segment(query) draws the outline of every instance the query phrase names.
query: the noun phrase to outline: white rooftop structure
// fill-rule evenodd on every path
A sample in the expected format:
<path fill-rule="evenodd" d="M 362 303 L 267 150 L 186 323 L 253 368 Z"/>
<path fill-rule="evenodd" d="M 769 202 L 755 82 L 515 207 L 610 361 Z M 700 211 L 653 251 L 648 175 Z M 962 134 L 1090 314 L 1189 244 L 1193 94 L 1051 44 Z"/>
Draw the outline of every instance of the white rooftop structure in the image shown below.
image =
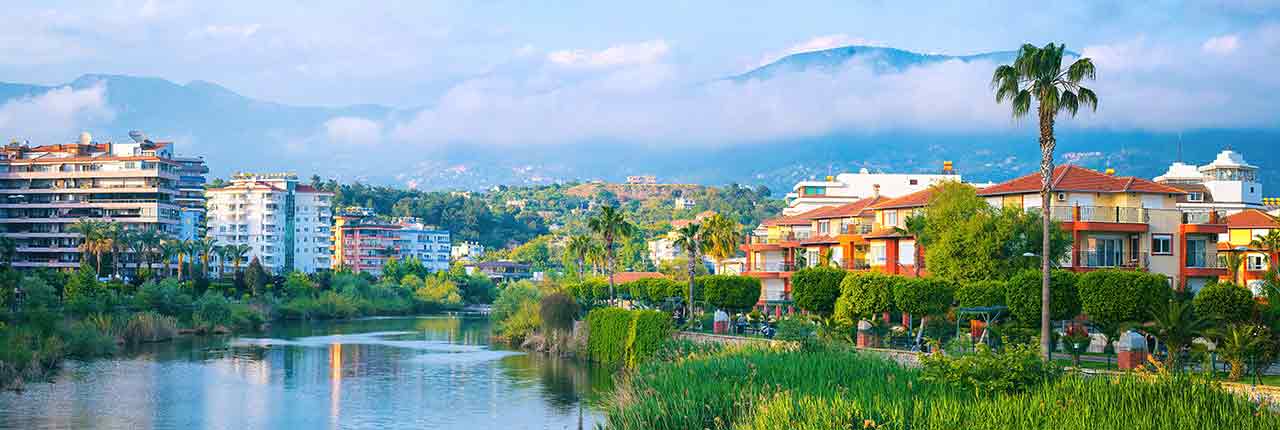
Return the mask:
<path fill-rule="evenodd" d="M 1175 161 L 1164 174 L 1156 177 L 1155 181 L 1184 189 L 1188 194 L 1185 199 L 1179 199 L 1178 206 L 1184 209 L 1211 209 L 1224 210 L 1231 214 L 1247 208 L 1263 208 L 1262 199 L 1262 186 L 1257 177 L 1258 167 L 1248 163 L 1241 154 L 1230 149 L 1226 149 L 1218 153 L 1214 160 L 1207 165 L 1197 166 Z"/>
<path fill-rule="evenodd" d="M 878 195 L 893 198 L 919 191 L 944 181 L 961 181 L 961 176 L 952 170 L 950 162 L 946 162 L 941 173 L 932 174 L 924 173 L 893 173 L 871 172 L 864 167 L 856 173 L 843 173 L 820 180 L 801 181 L 794 186 L 792 191 L 786 195 L 787 206 L 783 211 L 783 215 L 793 215 L 809 211 L 820 207 L 845 204 Z"/>

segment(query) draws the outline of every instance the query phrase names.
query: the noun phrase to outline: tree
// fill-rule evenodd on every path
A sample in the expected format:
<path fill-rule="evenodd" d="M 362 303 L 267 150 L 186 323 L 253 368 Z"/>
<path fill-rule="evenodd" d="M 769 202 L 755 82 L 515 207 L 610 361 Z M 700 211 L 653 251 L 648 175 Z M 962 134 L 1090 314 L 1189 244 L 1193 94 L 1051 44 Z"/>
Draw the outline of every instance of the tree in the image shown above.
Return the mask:
<path fill-rule="evenodd" d="M 1228 381 L 1238 381 L 1243 376 L 1248 362 L 1257 362 L 1258 357 L 1263 354 L 1267 339 L 1269 335 L 1263 327 L 1249 324 L 1232 324 L 1215 334 L 1216 344 L 1216 350 L 1230 366 Z"/>
<path fill-rule="evenodd" d="M 575 235 L 569 238 L 566 248 L 565 253 L 575 261 L 579 279 L 585 278 L 585 267 L 587 263 L 588 255 L 591 252 L 593 243 L 590 237 L 586 235 Z"/>
<path fill-rule="evenodd" d="M 1038 316 L 1042 316 L 1047 313 L 1041 308 L 1043 301 L 1039 300 L 1041 295 L 1038 286 L 1038 273 L 1033 270 L 1028 270 L 1017 275 L 1009 281 L 1006 291 L 1006 303 L 1013 318 L 1026 324 L 1032 324 Z M 1051 274 L 1051 293 L 1052 299 L 1048 314 L 1052 320 L 1068 320 L 1080 314 L 1080 308 L 1077 287 L 1077 277 L 1075 273 L 1063 270 L 1054 270 Z"/>
<path fill-rule="evenodd" d="M 1255 302 L 1249 289 L 1232 283 L 1210 283 L 1200 289 L 1193 300 L 1196 313 L 1202 317 L 1219 324 L 1241 323 L 1250 320 L 1253 316 Z"/>
<path fill-rule="evenodd" d="M 1097 73 L 1090 58 L 1080 58 L 1064 69 L 1062 64 L 1066 45 L 1049 43 L 1041 49 L 1029 44 L 1023 44 L 1013 65 L 1001 65 L 994 71 L 991 84 L 996 91 L 995 96 L 997 103 L 1010 101 L 1014 118 L 1026 117 L 1035 102 L 1039 121 L 1039 144 L 1041 152 L 1041 211 L 1043 231 L 1050 231 L 1050 199 L 1056 138 L 1054 134 L 1054 124 L 1057 113 L 1066 112 L 1074 117 L 1082 105 L 1096 111 L 1098 100 L 1094 91 L 1080 85 L 1083 80 L 1093 80 Z M 1041 261 L 1041 343 L 1042 355 L 1046 361 L 1050 359 L 1050 282 L 1051 248 L 1050 237 L 1045 234 L 1042 238 Z"/>
<path fill-rule="evenodd" d="M 70 227 L 70 231 L 80 234 L 82 240 L 79 249 L 83 257 L 91 255 L 96 258 L 96 275 L 101 275 L 101 258 L 104 251 L 104 236 L 106 227 L 106 223 L 87 219 L 81 219 Z"/>
<path fill-rule="evenodd" d="M 13 259 L 17 252 L 17 245 L 14 239 L 7 236 L 0 237 L 0 261 L 6 268 L 11 266 Z"/>
<path fill-rule="evenodd" d="M 717 272 L 719 272 L 723 261 L 736 256 L 738 252 L 738 247 L 742 239 L 741 226 L 736 222 L 716 212 L 702 223 L 705 253 L 715 259 Z"/>
<path fill-rule="evenodd" d="M 894 285 L 893 292 L 893 301 L 896 307 L 905 314 L 921 317 L 919 330 L 916 334 L 916 344 L 918 345 L 930 316 L 943 313 L 954 303 L 954 293 L 955 289 L 950 283 L 937 278 L 913 278 L 901 280 Z"/>
<path fill-rule="evenodd" d="M 245 281 L 247 285 L 251 290 L 253 295 L 257 296 L 261 294 L 267 284 L 268 276 L 257 257 L 251 259 L 248 269 L 245 274 Z"/>
<path fill-rule="evenodd" d="M 102 238 L 103 243 L 101 246 L 111 254 L 112 278 L 119 278 L 119 263 L 121 250 L 127 247 L 124 242 L 126 232 L 119 223 L 106 223 L 106 227 L 103 231 Z"/>
<path fill-rule="evenodd" d="M 696 281 L 702 286 L 702 294 L 707 302 L 718 308 L 734 311 L 740 311 L 752 308 L 759 302 L 761 292 L 761 284 L 758 278 L 745 276 L 725 275 L 709 275 L 700 278 Z"/>
<path fill-rule="evenodd" d="M 877 272 L 851 272 L 846 275 L 841 282 L 841 294 L 834 305 L 833 316 L 839 323 L 852 326 L 860 320 L 873 319 L 878 315 L 889 311 L 893 305 L 893 286 L 905 278 L 900 276 L 889 275 Z"/>
<path fill-rule="evenodd" d="M 208 237 L 192 242 L 193 252 L 192 259 L 194 264 L 194 259 L 199 256 L 201 263 L 201 270 L 208 272 L 209 260 L 216 248 L 215 239 Z"/>
<path fill-rule="evenodd" d="M 174 257 L 178 257 L 182 252 L 182 245 L 181 241 L 174 239 L 162 239 L 160 247 L 160 252 L 162 263 L 166 269 L 166 273 L 171 277 L 173 272 L 171 266 L 171 262 Z"/>
<path fill-rule="evenodd" d="M 806 268 L 795 272 L 792 276 L 792 292 L 796 305 L 801 309 L 827 317 L 831 316 L 835 303 L 841 292 L 841 283 L 847 274 L 843 269 L 822 266 L 820 267 Z"/>
<path fill-rule="evenodd" d="M 696 269 L 695 265 L 700 263 L 699 255 L 706 246 L 701 237 L 703 233 L 699 224 L 695 223 L 691 223 L 675 231 L 677 236 L 674 242 L 674 246 L 683 251 L 687 260 L 689 278 L 688 289 L 688 297 L 693 297 L 696 280 Z M 693 304 L 691 299 L 686 305 L 687 311 L 687 315 L 693 315 Z"/>
<path fill-rule="evenodd" d="M 1171 370 L 1179 370 L 1181 366 L 1181 353 L 1196 338 L 1212 327 L 1212 322 L 1197 315 L 1189 303 L 1173 300 L 1169 300 L 1167 304 L 1154 306 L 1151 311 L 1151 323 L 1149 327 L 1150 333 L 1165 344 L 1168 354 L 1165 365 Z"/>
<path fill-rule="evenodd" d="M 1077 289 L 1082 311 L 1092 321 L 1107 327 L 1129 322 L 1141 323 L 1149 314 L 1148 310 L 1152 305 L 1164 303 L 1171 298 L 1169 283 L 1163 275 L 1146 272 L 1115 270 L 1099 270 L 1079 275 L 1077 282 Z"/>
<path fill-rule="evenodd" d="M 252 247 L 247 244 L 239 244 L 237 245 L 231 245 L 230 255 L 233 262 L 234 269 L 239 273 L 241 263 L 248 255 L 252 251 Z"/>
<path fill-rule="evenodd" d="M 615 243 L 619 238 L 628 237 L 636 232 L 636 227 L 627 220 L 624 212 L 620 211 L 616 206 L 603 206 L 599 212 L 588 220 L 588 227 L 595 233 L 599 235 L 604 243 L 606 260 L 605 267 L 609 280 L 611 300 L 616 298 L 614 273 L 616 256 Z"/>
<path fill-rule="evenodd" d="M 1272 273 L 1280 273 L 1280 270 L 1275 267 L 1278 258 L 1280 258 L 1280 229 L 1270 229 L 1266 235 L 1257 235 L 1251 242 L 1249 246 L 1266 251 L 1271 268 Z"/>

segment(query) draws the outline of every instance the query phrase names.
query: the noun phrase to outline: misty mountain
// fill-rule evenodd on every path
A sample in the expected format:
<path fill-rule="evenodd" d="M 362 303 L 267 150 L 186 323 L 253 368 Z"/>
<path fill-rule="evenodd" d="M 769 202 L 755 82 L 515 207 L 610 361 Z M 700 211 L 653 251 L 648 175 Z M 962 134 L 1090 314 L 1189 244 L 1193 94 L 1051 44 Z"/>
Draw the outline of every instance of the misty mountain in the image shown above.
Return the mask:
<path fill-rule="evenodd" d="M 142 130 L 154 138 L 177 141 L 179 154 L 205 156 L 216 177 L 239 171 L 295 171 L 301 174 L 432 189 L 483 189 L 497 184 L 524 185 L 590 179 L 619 180 L 633 174 L 655 174 L 664 182 L 767 185 L 779 195 L 797 181 L 861 168 L 890 172 L 927 172 L 939 170 L 943 161 L 952 161 L 969 180 L 999 181 L 1032 172 L 1038 164 L 1037 136 L 1030 126 L 1016 132 L 964 133 L 889 131 L 874 133 L 833 132 L 818 136 L 773 139 L 765 142 L 730 142 L 709 146 L 596 140 L 549 145 L 408 145 L 401 143 L 377 143 L 371 146 L 343 147 L 325 144 L 324 123 L 336 117 L 355 117 L 391 123 L 411 117 L 415 110 L 372 105 L 326 107 L 289 105 L 249 98 L 211 82 L 195 81 L 182 85 L 162 79 L 114 75 L 85 75 L 64 85 L 47 86 L 0 82 L 0 103 L 38 95 L 63 86 L 80 89 L 102 85 L 113 116 L 105 122 L 85 126 L 101 140 L 123 140 L 130 129 Z M 1065 130 L 1059 135 L 1058 160 L 1097 168 L 1114 167 L 1123 175 L 1155 177 L 1177 158 L 1194 163 L 1207 163 L 1221 148 L 1232 147 L 1263 168 L 1262 180 L 1273 193 L 1280 192 L 1280 154 L 1273 150 L 1280 134 L 1270 130 L 1197 130 L 1179 134 L 1091 129 Z M 945 60 L 1011 62 L 1016 53 L 1009 51 L 960 56 L 925 54 L 883 47 L 850 46 L 791 55 L 743 74 L 726 77 L 728 81 L 768 80 L 794 72 L 834 72 L 855 59 L 868 62 L 880 74 Z"/>

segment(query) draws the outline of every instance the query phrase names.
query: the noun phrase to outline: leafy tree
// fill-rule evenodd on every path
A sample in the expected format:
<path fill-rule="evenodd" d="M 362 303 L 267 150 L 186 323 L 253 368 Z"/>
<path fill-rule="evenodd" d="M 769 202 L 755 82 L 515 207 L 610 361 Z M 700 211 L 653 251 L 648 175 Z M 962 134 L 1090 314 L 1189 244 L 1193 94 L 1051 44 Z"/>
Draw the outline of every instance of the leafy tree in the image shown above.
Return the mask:
<path fill-rule="evenodd" d="M 1130 322 L 1142 322 L 1149 314 L 1149 308 L 1154 305 L 1165 303 L 1171 298 L 1169 282 L 1162 275 L 1145 272 L 1114 270 L 1098 270 L 1078 276 L 1077 287 L 1082 311 L 1091 321 L 1107 326 Z"/>
<path fill-rule="evenodd" d="M 1039 274 L 1033 270 L 1028 270 L 1017 275 L 1010 280 L 1006 292 L 1006 303 L 1013 318 L 1026 324 L 1033 324 L 1037 317 L 1042 315 L 1039 287 Z M 1049 313 L 1052 320 L 1064 320 L 1071 319 L 1080 314 L 1080 307 L 1077 289 L 1077 277 L 1074 273 L 1063 270 L 1054 270 L 1051 275 L 1051 302 Z"/>
<path fill-rule="evenodd" d="M 572 329 L 574 320 L 578 312 L 578 306 L 574 299 L 565 293 L 558 292 L 547 295 L 542 298 L 539 306 L 541 319 L 545 328 L 563 331 L 567 331 Z"/>
<path fill-rule="evenodd" d="M 1051 230 L 1050 212 L 1052 176 L 1054 169 L 1053 163 L 1056 140 L 1054 133 L 1055 120 L 1058 113 L 1065 112 L 1074 117 L 1081 106 L 1097 109 L 1098 98 L 1093 91 L 1080 85 L 1081 81 L 1094 79 L 1097 73 L 1090 58 L 1080 58 L 1064 69 L 1062 64 L 1066 45 L 1048 44 L 1041 49 L 1029 44 L 1023 44 L 1013 65 L 1001 65 L 994 71 L 991 84 L 995 91 L 996 102 L 1010 101 L 1014 118 L 1026 116 L 1035 103 L 1039 121 L 1039 144 L 1041 152 L 1040 168 L 1042 177 L 1041 200 L 1042 232 Z M 1045 361 L 1050 358 L 1050 326 L 1051 292 L 1050 267 L 1053 256 L 1050 237 L 1043 234 L 1041 254 L 1041 349 Z"/>
<path fill-rule="evenodd" d="M 1250 320 L 1253 316 L 1255 302 L 1249 289 L 1233 284 L 1215 282 L 1205 286 L 1199 290 L 1193 301 L 1196 313 L 1206 319 L 1221 324 L 1241 323 Z"/>
<path fill-rule="evenodd" d="M 847 273 L 842 269 L 827 267 L 813 267 L 796 271 L 792 276 L 792 294 L 797 306 L 801 309 L 824 316 L 830 316 L 834 309 L 835 303 L 841 293 L 841 283 Z"/>
<path fill-rule="evenodd" d="M 907 314 L 921 317 L 920 325 L 916 337 L 917 345 L 930 316 L 944 313 L 954 302 L 954 288 L 951 283 L 937 278 L 911 278 L 901 280 L 894 285 L 893 292 L 893 302 L 900 311 Z"/>
<path fill-rule="evenodd" d="M 1001 306 L 1005 305 L 1005 294 L 1006 283 L 1002 281 L 987 280 L 985 281 L 974 281 L 961 284 L 956 291 L 955 295 L 958 305 L 965 308 L 980 307 Z"/>
<path fill-rule="evenodd" d="M 750 309 L 758 303 L 762 291 L 759 278 L 730 275 L 709 275 L 696 279 L 707 302 L 718 308 L 734 311 L 740 311 Z"/>
<path fill-rule="evenodd" d="M 269 279 L 269 275 L 265 271 L 257 257 L 253 257 L 245 274 L 245 282 L 252 292 L 253 296 L 260 296 L 264 291 Z"/>
<path fill-rule="evenodd" d="M 512 249 L 509 254 L 510 259 L 518 262 L 531 265 L 533 270 L 538 271 L 547 271 L 551 266 L 551 253 L 549 245 L 550 236 L 546 235 L 542 235 L 531 240 Z"/>
<path fill-rule="evenodd" d="M 894 285 L 906 278 L 875 272 L 851 272 L 846 275 L 841 282 L 841 294 L 834 305 L 833 316 L 837 322 L 846 325 L 854 325 L 858 320 L 872 319 L 883 312 L 887 312 L 893 307 L 893 293 Z"/>
<path fill-rule="evenodd" d="M 419 301 L 432 307 L 439 306 L 455 306 L 463 303 L 456 284 L 444 277 L 438 276 L 431 276 L 421 281 L 421 287 L 417 288 L 414 293 L 414 297 Z M 413 280 L 409 277 L 417 278 L 415 275 L 407 275 L 406 279 Z"/>

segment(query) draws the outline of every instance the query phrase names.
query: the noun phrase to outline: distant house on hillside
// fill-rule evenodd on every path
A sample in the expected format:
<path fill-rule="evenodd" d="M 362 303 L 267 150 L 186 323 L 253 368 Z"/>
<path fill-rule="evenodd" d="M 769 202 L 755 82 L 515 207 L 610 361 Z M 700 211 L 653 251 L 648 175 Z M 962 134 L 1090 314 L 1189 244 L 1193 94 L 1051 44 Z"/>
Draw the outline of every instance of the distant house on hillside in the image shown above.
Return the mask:
<path fill-rule="evenodd" d="M 501 283 L 532 278 L 531 265 L 508 261 L 493 261 L 491 262 L 482 262 L 464 265 L 464 269 L 468 275 L 483 274 L 496 283 Z"/>
<path fill-rule="evenodd" d="M 674 207 L 676 210 L 680 210 L 689 209 L 693 207 L 697 204 L 697 200 L 693 198 L 683 197 L 676 197 L 673 202 Z"/>
<path fill-rule="evenodd" d="M 657 184 L 656 176 L 652 175 L 635 175 L 633 176 L 629 176 L 625 179 L 627 184 Z"/>

